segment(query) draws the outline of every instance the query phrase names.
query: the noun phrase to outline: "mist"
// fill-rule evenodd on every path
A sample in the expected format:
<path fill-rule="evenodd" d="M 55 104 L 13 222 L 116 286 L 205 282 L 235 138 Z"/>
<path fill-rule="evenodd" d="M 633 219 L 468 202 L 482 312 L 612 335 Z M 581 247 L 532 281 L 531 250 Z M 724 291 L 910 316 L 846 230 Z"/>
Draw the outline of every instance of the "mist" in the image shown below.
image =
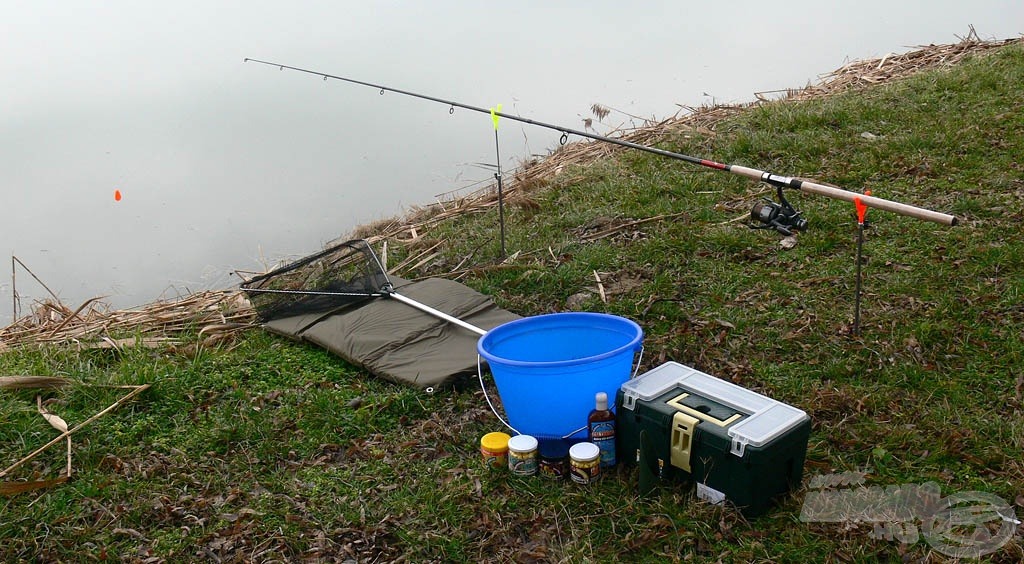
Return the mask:
<path fill-rule="evenodd" d="M 661 119 L 703 104 L 746 102 L 760 92 L 803 86 L 849 61 L 906 51 L 918 45 L 955 42 L 973 26 L 983 40 L 1018 37 L 1024 29 L 1024 2 L 812 2 L 802 0 L 778 4 L 741 1 L 728 3 L 648 2 L 629 7 L 619 2 L 520 2 L 504 7 L 458 2 L 303 2 L 285 7 L 279 3 L 176 2 L 171 5 L 117 1 L 98 6 L 56 1 L 6 4 L 0 28 L 0 100 L 0 199 L 0 249 L 18 258 L 71 308 L 96 295 L 121 308 L 208 288 L 227 288 L 239 282 L 233 270 L 263 270 L 275 262 L 308 254 L 361 224 L 401 214 L 412 205 L 431 203 L 441 194 L 475 188 L 492 173 L 471 163 L 494 163 L 494 129 L 488 116 L 359 86 L 242 61 L 249 56 L 486 107 L 502 104 L 504 112 L 579 129 L 595 102 L 614 110 L 596 128 L 599 134 L 638 123 L 632 116 Z M 556 146 L 559 133 L 505 120 L 499 132 L 503 170 Z M 19 266 L 16 279 L 23 312 L 48 293 Z M 11 321 L 12 280 L 0 280 L 0 324 Z"/>

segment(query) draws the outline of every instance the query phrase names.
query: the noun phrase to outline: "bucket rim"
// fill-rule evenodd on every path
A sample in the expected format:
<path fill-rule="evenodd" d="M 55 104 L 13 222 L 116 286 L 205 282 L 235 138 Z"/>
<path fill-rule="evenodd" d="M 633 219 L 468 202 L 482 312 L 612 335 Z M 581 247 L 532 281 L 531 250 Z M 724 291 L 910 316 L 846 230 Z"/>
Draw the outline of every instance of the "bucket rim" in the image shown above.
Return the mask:
<path fill-rule="evenodd" d="M 573 366 L 602 360 L 620 355 L 629 350 L 636 351 L 640 349 L 643 336 L 643 329 L 633 320 L 618 315 L 593 312 L 559 312 L 527 317 L 507 322 L 492 329 L 478 339 L 477 344 L 477 353 L 490 363 L 497 363 L 502 365 L 520 367 L 560 367 Z M 487 340 L 510 330 L 516 329 L 520 326 L 556 318 L 563 319 L 600 319 L 604 321 L 612 321 L 632 330 L 634 334 L 629 342 L 612 350 L 581 358 L 549 361 L 529 361 L 509 359 L 497 356 L 485 349 Z"/>

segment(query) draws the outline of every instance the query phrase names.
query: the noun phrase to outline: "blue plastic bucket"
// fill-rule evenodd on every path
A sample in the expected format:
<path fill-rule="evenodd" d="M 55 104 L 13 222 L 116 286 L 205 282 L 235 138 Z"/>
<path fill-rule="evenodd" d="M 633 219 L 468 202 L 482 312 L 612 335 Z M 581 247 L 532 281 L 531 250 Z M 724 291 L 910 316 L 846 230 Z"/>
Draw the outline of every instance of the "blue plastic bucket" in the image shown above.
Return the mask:
<path fill-rule="evenodd" d="M 493 329 L 478 340 L 477 351 L 488 363 L 511 426 L 521 433 L 546 438 L 569 436 L 584 437 L 588 413 L 594 409 L 596 392 L 606 392 L 612 409 L 620 386 L 630 378 L 635 354 L 641 347 L 643 332 L 639 325 L 628 319 L 607 314 L 572 312 L 528 317 L 503 324 Z"/>

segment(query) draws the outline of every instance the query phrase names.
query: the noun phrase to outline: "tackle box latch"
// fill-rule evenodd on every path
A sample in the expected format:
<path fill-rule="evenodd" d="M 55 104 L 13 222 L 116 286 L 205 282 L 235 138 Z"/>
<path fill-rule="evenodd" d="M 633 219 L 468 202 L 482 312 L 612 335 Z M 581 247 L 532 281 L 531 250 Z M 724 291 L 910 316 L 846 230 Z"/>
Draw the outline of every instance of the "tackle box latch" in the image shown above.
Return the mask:
<path fill-rule="evenodd" d="M 671 433 L 670 460 L 672 465 L 687 472 L 692 472 L 690 461 L 692 451 L 694 431 L 700 420 L 683 412 L 676 412 L 673 417 Z"/>

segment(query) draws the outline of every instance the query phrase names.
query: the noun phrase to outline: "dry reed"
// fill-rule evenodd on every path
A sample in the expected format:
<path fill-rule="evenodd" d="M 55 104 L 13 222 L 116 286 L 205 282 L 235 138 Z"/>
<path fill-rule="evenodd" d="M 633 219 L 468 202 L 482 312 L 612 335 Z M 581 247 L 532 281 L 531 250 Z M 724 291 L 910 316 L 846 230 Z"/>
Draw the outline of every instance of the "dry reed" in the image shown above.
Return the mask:
<path fill-rule="evenodd" d="M 0 330 L 0 351 L 29 344 L 68 343 L 84 349 L 120 349 L 137 346 L 152 348 L 176 347 L 183 344 L 181 335 L 190 331 L 197 332 L 201 345 L 212 346 L 225 341 L 238 331 L 253 326 L 256 320 L 255 311 L 240 290 L 202 291 L 179 299 L 157 301 L 138 308 L 110 311 L 96 298 L 87 301 L 75 311 L 59 302 L 48 300 L 37 303 L 31 313 Z"/>

